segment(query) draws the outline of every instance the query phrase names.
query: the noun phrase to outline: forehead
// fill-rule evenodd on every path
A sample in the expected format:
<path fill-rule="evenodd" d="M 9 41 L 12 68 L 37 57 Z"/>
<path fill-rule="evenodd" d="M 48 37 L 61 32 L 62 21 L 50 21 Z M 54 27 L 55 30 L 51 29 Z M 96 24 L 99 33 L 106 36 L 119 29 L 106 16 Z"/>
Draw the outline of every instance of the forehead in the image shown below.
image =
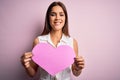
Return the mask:
<path fill-rule="evenodd" d="M 54 6 L 51 11 L 52 12 L 64 12 L 61 6 Z"/>

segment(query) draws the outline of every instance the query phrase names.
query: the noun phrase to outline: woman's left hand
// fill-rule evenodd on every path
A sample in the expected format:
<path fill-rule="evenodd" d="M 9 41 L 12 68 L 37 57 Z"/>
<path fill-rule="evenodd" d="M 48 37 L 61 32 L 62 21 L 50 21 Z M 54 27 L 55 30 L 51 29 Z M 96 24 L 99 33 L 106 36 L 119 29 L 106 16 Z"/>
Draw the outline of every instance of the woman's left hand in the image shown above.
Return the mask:
<path fill-rule="evenodd" d="M 83 69 L 84 67 L 85 62 L 84 61 L 83 57 L 79 56 L 77 57 L 75 57 L 74 60 L 74 64 L 75 70 L 77 70 L 78 71 Z"/>

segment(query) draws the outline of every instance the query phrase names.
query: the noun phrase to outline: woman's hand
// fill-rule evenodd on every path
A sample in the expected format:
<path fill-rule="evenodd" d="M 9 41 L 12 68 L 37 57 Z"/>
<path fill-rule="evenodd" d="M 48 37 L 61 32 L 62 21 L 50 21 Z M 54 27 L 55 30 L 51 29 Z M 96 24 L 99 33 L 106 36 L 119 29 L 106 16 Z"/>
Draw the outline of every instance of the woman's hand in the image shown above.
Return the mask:
<path fill-rule="evenodd" d="M 26 68 L 31 67 L 31 63 L 32 53 L 31 52 L 27 52 L 26 54 L 25 52 L 21 58 L 21 61 L 24 67 Z"/>
<path fill-rule="evenodd" d="M 26 52 L 28 53 L 24 53 L 21 58 L 21 62 L 29 75 L 30 76 L 32 77 L 36 75 L 34 74 L 36 74 L 38 69 L 38 65 L 32 60 L 32 55 L 33 57 L 32 52 Z M 36 38 L 33 43 L 33 47 L 39 43 L 39 40 Z"/>
<path fill-rule="evenodd" d="M 84 69 L 84 63 L 85 65 L 84 60 L 81 56 L 79 57 L 80 56 L 74 58 L 74 63 L 72 65 L 72 71 L 75 76 L 79 76 L 81 74 L 83 67 Z"/>
<path fill-rule="evenodd" d="M 33 56 L 31 52 L 27 52 L 26 54 L 25 52 L 21 58 L 21 61 L 23 65 L 26 69 L 26 70 L 29 75 L 30 76 L 32 77 L 36 74 L 38 67 L 39 66 L 32 61 L 32 56 Z"/>
<path fill-rule="evenodd" d="M 74 64 L 75 70 L 77 70 L 78 71 L 83 69 L 84 67 L 84 63 L 85 65 L 83 57 L 79 56 L 81 57 L 77 56 L 79 57 L 75 57 L 74 60 Z"/>

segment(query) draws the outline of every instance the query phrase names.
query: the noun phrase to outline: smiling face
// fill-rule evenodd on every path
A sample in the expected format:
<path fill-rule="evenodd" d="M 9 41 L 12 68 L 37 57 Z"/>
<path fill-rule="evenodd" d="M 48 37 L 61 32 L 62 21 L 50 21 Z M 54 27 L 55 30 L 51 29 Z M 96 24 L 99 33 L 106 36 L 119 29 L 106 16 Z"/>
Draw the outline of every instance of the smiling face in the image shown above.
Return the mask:
<path fill-rule="evenodd" d="M 49 16 L 50 24 L 52 28 L 52 30 L 57 31 L 61 30 L 62 31 L 63 26 L 64 28 L 65 20 L 65 14 L 63 10 L 60 6 L 54 6 L 51 11 Z"/>

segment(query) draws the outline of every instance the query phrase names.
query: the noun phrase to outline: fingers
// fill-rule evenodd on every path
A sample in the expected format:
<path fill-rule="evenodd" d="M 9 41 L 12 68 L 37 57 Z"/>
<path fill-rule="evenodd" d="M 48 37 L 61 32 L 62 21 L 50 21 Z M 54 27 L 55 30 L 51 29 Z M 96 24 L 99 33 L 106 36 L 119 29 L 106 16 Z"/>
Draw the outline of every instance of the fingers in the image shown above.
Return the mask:
<path fill-rule="evenodd" d="M 30 66 L 30 62 L 32 59 L 31 60 L 32 56 L 32 53 L 31 52 L 27 52 L 26 54 L 25 52 L 21 58 L 21 61 L 24 67 L 27 68 Z"/>
<path fill-rule="evenodd" d="M 21 59 L 30 58 L 32 57 L 32 53 L 30 52 L 26 52 L 28 53 L 24 53 L 21 58 Z"/>
<path fill-rule="evenodd" d="M 78 57 L 75 57 L 75 59 L 74 57 L 75 61 L 80 62 L 84 62 L 84 60 L 82 56 Z"/>
<path fill-rule="evenodd" d="M 26 69 L 27 68 L 30 66 L 30 62 L 26 62 L 24 65 Z"/>
<path fill-rule="evenodd" d="M 83 67 L 85 66 L 80 64 L 77 66 L 81 69 L 85 68 Z"/>
<path fill-rule="evenodd" d="M 24 59 L 24 62 L 28 62 L 31 61 L 31 58 L 28 58 Z"/>
<path fill-rule="evenodd" d="M 78 68 L 83 69 L 85 64 L 83 57 L 79 56 L 81 57 L 78 56 L 76 57 L 75 58 L 75 63 Z"/>
<path fill-rule="evenodd" d="M 28 52 L 24 54 L 25 59 L 26 58 L 28 58 L 32 57 L 32 53 L 30 52 Z"/>

